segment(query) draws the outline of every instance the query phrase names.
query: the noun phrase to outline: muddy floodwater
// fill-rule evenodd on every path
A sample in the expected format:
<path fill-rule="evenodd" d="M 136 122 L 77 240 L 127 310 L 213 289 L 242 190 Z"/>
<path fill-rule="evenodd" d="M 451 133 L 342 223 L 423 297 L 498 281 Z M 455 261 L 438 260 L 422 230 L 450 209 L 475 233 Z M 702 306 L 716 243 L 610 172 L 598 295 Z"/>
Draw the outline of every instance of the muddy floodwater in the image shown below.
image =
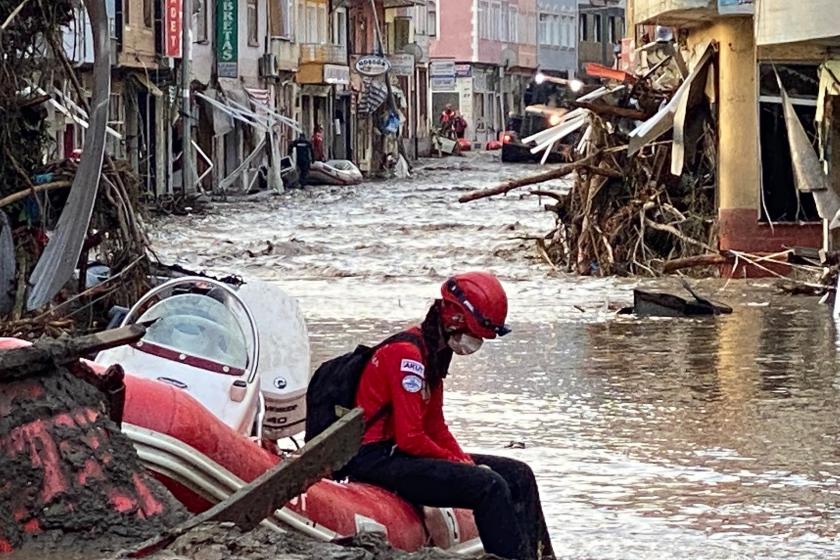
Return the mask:
<path fill-rule="evenodd" d="M 601 559 L 651 558 L 768 559 L 840 558 L 840 405 L 836 328 L 827 309 L 812 298 L 777 295 L 770 281 L 698 281 L 698 289 L 735 307 L 733 315 L 716 319 L 638 319 L 616 316 L 611 308 L 632 301 L 633 280 L 576 278 L 557 273 L 538 260 L 528 236 L 550 231 L 554 221 L 539 209 L 548 201 L 518 195 L 458 205 L 461 192 L 534 171 L 535 167 L 505 166 L 484 155 L 447 161 L 428 161 L 416 178 L 348 187 L 316 187 L 255 201 L 217 204 L 209 215 L 161 219 L 154 222 L 155 247 L 161 259 L 208 272 L 271 280 L 299 298 L 308 320 L 314 363 L 352 348 L 357 342 L 373 342 L 422 317 L 444 277 L 455 270 L 490 269 L 500 276 L 509 292 L 512 335 L 489 343 L 476 355 L 455 360 L 447 385 L 446 414 L 453 431 L 468 449 L 500 453 L 529 461 L 538 475 L 549 526 L 560 558 Z M 651 284 L 679 291 L 676 281 L 661 280 Z"/>

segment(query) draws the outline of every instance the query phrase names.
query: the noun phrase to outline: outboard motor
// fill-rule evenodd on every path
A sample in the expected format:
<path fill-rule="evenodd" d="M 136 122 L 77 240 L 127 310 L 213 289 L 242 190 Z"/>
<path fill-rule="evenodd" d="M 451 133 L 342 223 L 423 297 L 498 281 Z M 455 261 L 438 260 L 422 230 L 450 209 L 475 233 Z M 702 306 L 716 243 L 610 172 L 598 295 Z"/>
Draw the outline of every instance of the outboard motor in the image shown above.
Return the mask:
<path fill-rule="evenodd" d="M 261 387 L 265 408 L 262 426 L 262 438 L 269 440 L 276 440 L 296 435 L 304 431 L 306 414 L 305 395 L 311 373 L 309 338 L 304 318 L 296 299 L 272 283 L 260 281 L 250 281 L 238 288 L 237 294 L 248 307 L 254 318 L 259 336 L 260 357 L 259 355 Z"/>

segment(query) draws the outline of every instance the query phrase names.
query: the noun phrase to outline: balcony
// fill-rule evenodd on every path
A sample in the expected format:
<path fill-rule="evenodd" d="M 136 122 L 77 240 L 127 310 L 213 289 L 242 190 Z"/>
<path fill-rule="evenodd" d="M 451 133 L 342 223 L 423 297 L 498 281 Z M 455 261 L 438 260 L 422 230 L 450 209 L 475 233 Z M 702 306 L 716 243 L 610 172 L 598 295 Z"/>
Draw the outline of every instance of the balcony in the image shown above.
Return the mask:
<path fill-rule="evenodd" d="M 322 43 L 318 44 L 312 43 L 304 43 L 300 45 L 300 64 L 328 64 L 347 65 L 347 50 L 345 46 L 332 44 Z"/>
<path fill-rule="evenodd" d="M 690 27 L 702 24 L 717 16 L 716 0 L 635 0 L 633 9 L 636 23 L 641 24 L 645 23 L 676 27 Z"/>

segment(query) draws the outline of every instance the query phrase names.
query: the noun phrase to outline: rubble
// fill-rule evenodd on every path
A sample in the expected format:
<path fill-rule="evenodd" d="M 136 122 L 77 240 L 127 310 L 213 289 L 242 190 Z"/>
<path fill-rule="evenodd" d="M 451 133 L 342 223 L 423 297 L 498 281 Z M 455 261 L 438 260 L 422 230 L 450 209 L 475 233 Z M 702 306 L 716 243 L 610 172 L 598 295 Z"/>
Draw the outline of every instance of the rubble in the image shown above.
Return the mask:
<path fill-rule="evenodd" d="M 548 151 L 563 140 L 573 145 L 573 162 L 542 174 L 462 196 L 462 203 L 575 173 L 574 186 L 567 192 L 532 189 L 530 194 L 554 200 L 544 208 L 556 215 L 556 228 L 539 241 L 541 253 L 553 266 L 583 275 L 655 275 L 674 262 L 696 259 L 695 264 L 715 264 L 720 256 L 716 248 L 716 209 L 715 204 L 716 134 L 711 112 L 704 91 L 713 46 L 708 45 L 695 63 L 692 72 L 674 86 L 674 78 L 681 70 L 671 55 L 634 75 L 612 69 L 607 75 L 612 79 L 621 78 L 623 83 L 613 83 L 581 97 L 572 103 L 575 109 L 565 114 L 558 125 L 523 140 L 537 143 L 531 152 Z"/>

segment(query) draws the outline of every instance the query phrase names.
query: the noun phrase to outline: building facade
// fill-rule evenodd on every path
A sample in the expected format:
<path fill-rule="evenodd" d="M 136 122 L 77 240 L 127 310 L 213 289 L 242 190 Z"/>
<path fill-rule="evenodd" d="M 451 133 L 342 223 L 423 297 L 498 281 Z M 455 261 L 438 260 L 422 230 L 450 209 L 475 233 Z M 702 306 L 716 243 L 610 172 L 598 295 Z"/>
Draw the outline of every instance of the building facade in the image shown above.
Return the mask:
<path fill-rule="evenodd" d="M 538 65 L 541 72 L 551 75 L 564 78 L 572 78 L 577 75 L 578 59 L 577 42 L 578 0 L 537 0 L 537 21 Z"/>
<path fill-rule="evenodd" d="M 593 63 L 611 67 L 616 66 L 616 59 L 621 50 L 621 41 L 625 34 L 625 0 L 604 0 L 597 2 L 590 0 L 579 0 L 578 7 L 578 53 L 579 71 L 581 76 L 585 76 L 585 64 Z"/>
<path fill-rule="evenodd" d="M 668 26 L 676 29 L 686 59 L 710 44 L 717 46 L 713 61 L 718 145 L 717 193 L 720 249 L 760 253 L 773 253 L 795 246 L 818 247 L 822 244 L 822 227 L 812 194 L 796 192 L 781 95 L 776 75 L 789 93 L 799 119 L 810 133 L 814 135 L 820 88 L 819 69 L 832 55 L 830 41 L 788 41 L 803 29 L 813 28 L 813 24 L 793 25 L 792 17 L 775 26 L 788 29 L 773 39 L 756 40 L 756 10 L 762 19 L 781 7 L 795 10 L 791 2 L 737 2 L 726 0 L 632 0 L 629 14 L 634 25 L 629 27 L 637 44 L 652 38 L 649 32 L 637 24 Z M 801 15 L 815 13 L 816 2 L 803 2 Z M 826 3 L 825 10 L 837 9 L 835 3 Z"/>
<path fill-rule="evenodd" d="M 525 92 L 537 71 L 537 0 L 513 0 L 504 2 L 480 0 L 476 2 L 442 2 L 437 7 L 441 33 L 430 42 L 431 59 L 430 76 L 431 84 L 432 118 L 437 120 L 446 105 L 451 105 L 463 115 L 468 125 L 466 137 L 480 144 L 499 137 L 509 116 L 523 113 Z"/>

